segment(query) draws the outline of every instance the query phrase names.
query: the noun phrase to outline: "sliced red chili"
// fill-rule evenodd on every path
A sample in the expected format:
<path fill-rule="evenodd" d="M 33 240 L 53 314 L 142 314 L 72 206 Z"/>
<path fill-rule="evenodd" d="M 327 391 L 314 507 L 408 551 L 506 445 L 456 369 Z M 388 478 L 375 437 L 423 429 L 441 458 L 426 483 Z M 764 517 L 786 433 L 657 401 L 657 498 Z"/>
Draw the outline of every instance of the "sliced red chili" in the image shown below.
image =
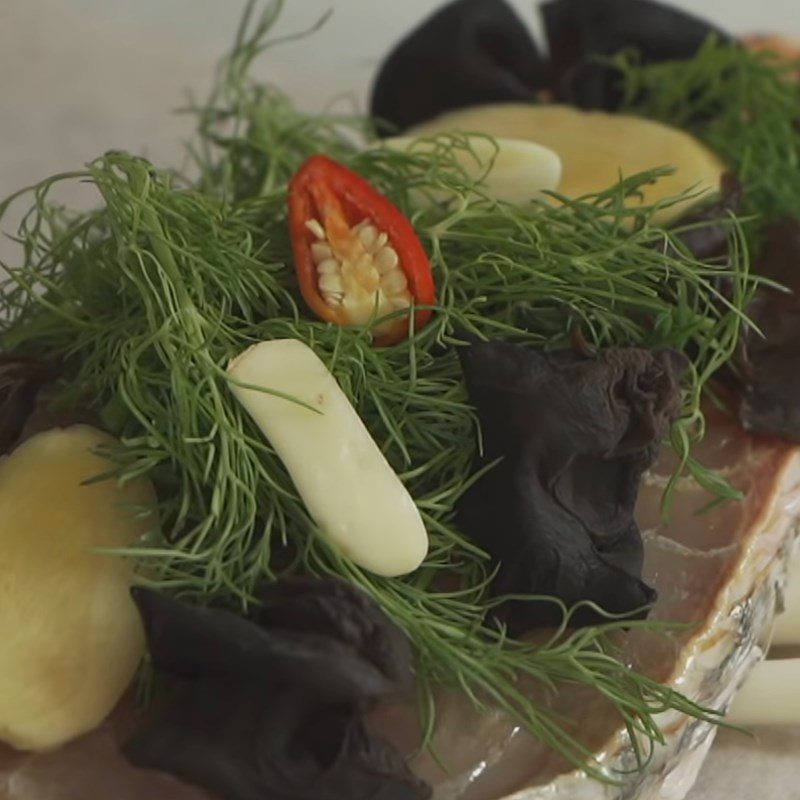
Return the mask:
<path fill-rule="evenodd" d="M 291 239 L 300 289 L 307 304 L 322 319 L 346 326 L 359 326 L 415 305 L 414 326 L 419 330 L 429 319 L 432 312 L 428 307 L 435 302 L 435 288 L 429 259 L 408 219 L 383 195 L 356 173 L 323 155 L 314 155 L 304 163 L 290 182 L 288 201 Z M 384 345 L 395 343 L 409 336 L 410 314 L 402 314 L 378 323 L 374 328 L 376 344 Z"/>

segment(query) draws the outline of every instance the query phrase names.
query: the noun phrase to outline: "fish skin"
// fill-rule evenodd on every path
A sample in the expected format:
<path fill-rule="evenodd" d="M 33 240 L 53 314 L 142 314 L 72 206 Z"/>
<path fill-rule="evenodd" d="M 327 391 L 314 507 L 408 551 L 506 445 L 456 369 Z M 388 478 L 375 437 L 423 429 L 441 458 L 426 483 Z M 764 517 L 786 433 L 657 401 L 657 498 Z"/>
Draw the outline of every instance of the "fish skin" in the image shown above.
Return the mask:
<path fill-rule="evenodd" d="M 708 708 L 724 711 L 753 666 L 763 658 L 797 531 L 800 508 L 800 449 L 777 439 L 745 435 L 734 419 L 709 412 L 709 434 L 697 453 L 702 462 L 721 470 L 746 493 L 739 506 L 722 504 L 705 516 L 695 515 L 711 497 L 686 479 L 679 487 L 674 520 L 662 521 L 658 512 L 662 492 L 675 458 L 666 449 L 644 480 L 636 515 L 645 535 L 645 579 L 656 586 L 660 596 L 652 615 L 657 619 L 701 624 L 682 635 L 676 648 L 653 634 L 633 633 L 625 648 L 629 660 L 638 670 L 677 689 Z M 645 770 L 629 775 L 620 786 L 603 784 L 572 768 L 500 716 L 486 721 L 483 729 L 497 746 L 474 750 L 458 764 L 458 773 L 445 777 L 425 755 L 413 765 L 415 771 L 436 785 L 434 800 L 680 800 L 688 793 L 717 730 L 715 725 L 668 712 L 658 718 L 667 742 L 655 750 Z M 586 743 L 596 752 L 600 767 L 612 772 L 635 770 L 636 757 L 626 730 L 616 725 L 593 693 L 573 691 L 555 710 L 572 713 Z M 471 741 L 485 739 L 476 718 L 465 718 L 461 709 L 446 708 L 443 713 L 441 737 L 433 744 L 441 746 L 461 728 L 470 730 L 470 739 L 463 737 L 459 744 L 468 749 Z M 694 519 L 693 530 L 684 523 Z"/>
<path fill-rule="evenodd" d="M 672 522 L 662 522 L 657 512 L 659 496 L 673 462 L 665 450 L 657 466 L 645 476 L 636 518 L 645 533 L 645 576 L 661 590 L 655 613 L 661 618 L 679 615 L 685 620 L 699 613 L 708 622 L 685 639 L 680 651 L 662 659 L 648 641 L 639 641 L 635 659 L 653 676 L 670 683 L 709 706 L 724 710 L 754 664 L 763 657 L 800 512 L 800 449 L 775 439 L 748 436 L 732 421 L 709 414 L 709 431 L 697 454 L 702 462 L 724 471 L 746 491 L 746 498 L 735 512 L 723 506 L 714 510 L 702 529 L 689 530 L 685 523 L 708 498 L 686 481 L 680 485 Z M 411 762 L 415 771 L 435 784 L 435 800 L 663 800 L 679 800 L 687 794 L 717 730 L 714 726 L 668 714 L 661 719 L 668 740 L 642 774 L 617 787 L 600 784 L 556 760 L 500 714 L 489 714 L 477 719 L 463 698 L 445 697 L 439 736 L 467 752 L 452 775 L 444 776 L 424 753 Z M 118 748 L 137 721 L 129 704 L 119 709 L 113 720 L 91 734 L 55 752 L 31 757 L 0 748 L 0 796 L 5 800 L 64 800 L 76 797 L 112 796 L 119 800 L 215 800 L 208 794 L 156 772 L 136 769 L 124 762 Z M 607 723 L 593 732 L 600 760 L 608 769 L 632 766 L 635 755 L 624 732 Z M 413 730 L 403 731 L 414 711 L 410 707 L 383 708 L 383 720 L 372 721 L 377 730 L 383 724 L 413 750 Z M 709 583 L 702 610 L 682 595 Z M 695 568 L 675 581 L 675 562 L 695 556 Z M 592 723 L 590 706 L 583 721 Z M 668 583 L 675 584 L 673 593 L 664 590 Z"/>

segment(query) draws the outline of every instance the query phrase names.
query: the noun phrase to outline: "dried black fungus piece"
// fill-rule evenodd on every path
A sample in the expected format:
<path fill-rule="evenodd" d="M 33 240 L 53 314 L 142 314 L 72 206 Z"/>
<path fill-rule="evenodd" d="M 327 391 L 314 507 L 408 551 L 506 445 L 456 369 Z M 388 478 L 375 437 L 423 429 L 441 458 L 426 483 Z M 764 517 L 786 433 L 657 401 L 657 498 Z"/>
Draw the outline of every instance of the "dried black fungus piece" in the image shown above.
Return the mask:
<path fill-rule="evenodd" d="M 636 50 L 642 63 L 692 59 L 711 34 L 716 35 L 719 41 L 731 41 L 729 36 L 708 22 L 676 8 L 649 0 L 551 0 L 541 6 L 546 36 L 549 44 L 554 96 L 556 100 L 587 109 L 617 110 L 623 98 L 621 76 L 618 70 L 597 60 L 615 55 L 623 50 Z"/>
<path fill-rule="evenodd" d="M 742 381 L 741 391 L 740 418 L 745 429 L 754 433 L 775 435 L 793 442 L 800 442 L 800 219 L 787 216 L 767 227 L 764 234 L 764 246 L 754 268 L 757 273 L 780 284 L 789 291 L 761 287 L 746 312 L 760 331 L 749 329 L 744 336 L 740 369 Z"/>
<path fill-rule="evenodd" d="M 383 611 L 365 594 L 351 585 L 338 580 L 326 580 L 314 578 L 294 578 L 273 583 L 266 587 L 260 595 L 263 603 L 258 616 L 258 623 L 266 629 L 281 630 L 332 637 L 353 648 L 365 662 L 375 666 L 394 686 L 394 690 L 409 690 L 413 687 L 412 654 L 409 639 L 398 627 L 390 623 Z M 342 613 L 345 608 L 350 613 Z"/>
<path fill-rule="evenodd" d="M 741 182 L 733 173 L 727 172 L 722 175 L 720 183 L 720 192 L 718 200 L 699 211 L 691 213 L 677 221 L 675 226 L 682 229 L 678 236 L 688 250 L 696 259 L 706 262 L 721 262 L 727 258 L 730 241 L 732 215 L 736 214 L 741 209 L 744 196 L 744 188 Z M 702 226 L 691 229 L 695 225 Z"/>
<path fill-rule="evenodd" d="M 422 800 L 430 796 L 430 788 L 414 776 L 394 748 L 364 727 L 363 713 L 379 698 L 407 691 L 412 683 L 411 654 L 408 640 L 371 600 L 354 588 L 333 580 L 296 579 L 282 581 L 266 589 L 258 619 L 251 621 L 224 610 L 199 608 L 147 589 L 134 589 L 134 596 L 143 619 L 154 666 L 167 683 L 162 705 L 147 725 L 125 748 L 126 756 L 138 766 L 163 770 L 213 791 L 228 800 Z"/>
<path fill-rule="evenodd" d="M 524 24 L 505 0 L 457 0 L 442 8 L 404 38 L 390 53 L 381 65 L 372 89 L 370 111 L 377 121 L 390 123 L 382 133 L 405 129 L 433 117 L 446 110 L 477 104 L 497 102 L 528 102 L 536 100 L 536 90 L 547 85 L 547 67 Z"/>
<path fill-rule="evenodd" d="M 655 592 L 641 580 L 643 546 L 633 514 L 642 473 L 653 461 L 660 443 L 680 408 L 679 379 L 686 365 L 682 355 L 669 351 L 654 352 L 638 349 L 608 349 L 591 356 L 566 349 L 549 353 L 505 343 L 477 343 L 459 350 L 469 396 L 478 413 L 485 448 L 475 468 L 479 469 L 502 459 L 473 485 L 458 504 L 461 529 L 490 553 L 497 567 L 494 594 L 542 594 L 557 597 L 569 606 L 588 599 L 612 614 L 639 613 L 655 600 Z M 499 615 L 513 633 L 559 622 L 562 614 L 555 604 L 528 600 L 503 603 Z M 601 618 L 595 611 L 584 607 L 572 618 L 575 625 L 591 624 Z"/>
<path fill-rule="evenodd" d="M 619 70 L 601 61 L 624 50 L 636 51 L 642 63 L 691 59 L 712 33 L 721 42 L 733 42 L 729 35 L 707 22 L 679 9 L 649 0 L 551 0 L 540 6 L 550 53 L 549 60 L 539 53 L 524 23 L 504 0 L 456 0 L 438 11 L 406 36 L 383 61 L 372 89 L 371 113 L 378 121 L 388 123 L 379 132 L 401 131 L 451 109 L 496 102 L 536 102 L 544 92 L 555 100 L 589 109 L 618 110 L 623 99 L 622 78 Z"/>
<path fill-rule="evenodd" d="M 37 396 L 43 385 L 54 377 L 53 370 L 38 360 L 21 356 L 3 355 L 0 359 L 0 454 L 7 452 L 19 438 L 28 419 L 34 411 Z"/>

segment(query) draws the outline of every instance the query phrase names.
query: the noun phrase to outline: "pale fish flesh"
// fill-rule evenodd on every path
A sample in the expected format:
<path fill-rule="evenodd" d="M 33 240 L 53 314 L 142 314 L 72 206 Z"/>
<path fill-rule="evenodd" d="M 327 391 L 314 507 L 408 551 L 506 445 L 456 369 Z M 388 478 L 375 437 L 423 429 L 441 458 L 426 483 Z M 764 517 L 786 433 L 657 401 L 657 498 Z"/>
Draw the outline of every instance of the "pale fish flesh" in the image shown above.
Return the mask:
<path fill-rule="evenodd" d="M 637 632 L 628 633 L 624 645 L 630 663 L 654 678 L 670 684 L 707 707 L 724 711 L 750 668 L 764 655 L 780 594 L 800 506 L 800 450 L 781 441 L 748 436 L 730 419 L 717 415 L 696 455 L 707 465 L 721 470 L 746 495 L 742 501 L 724 503 L 698 514 L 714 498 L 689 479 L 682 479 L 668 522 L 660 514 L 661 495 L 675 458 L 665 452 L 642 486 L 637 514 L 646 542 L 645 578 L 660 591 L 655 618 L 697 625 L 670 638 Z M 553 706 L 575 719 L 575 727 L 614 783 L 602 783 L 573 768 L 528 735 L 500 712 L 478 714 L 462 695 L 442 692 L 435 741 L 437 757 L 449 767 L 446 773 L 429 754 L 418 755 L 411 761 L 416 772 L 435 785 L 435 800 L 681 800 L 691 788 L 717 727 L 669 711 L 658 718 L 666 739 L 643 770 L 635 771 L 635 753 L 627 734 L 607 705 L 592 691 L 569 686 L 560 692 Z M 213 800 L 210 795 L 158 773 L 132 768 L 122 757 L 117 746 L 136 722 L 128 707 L 96 731 L 50 754 L 27 755 L 0 748 L 0 799 L 7 800 L 87 800 L 110 797 L 121 800 Z M 411 753 L 418 735 L 410 707 L 385 707 L 376 716 L 373 723 Z"/>

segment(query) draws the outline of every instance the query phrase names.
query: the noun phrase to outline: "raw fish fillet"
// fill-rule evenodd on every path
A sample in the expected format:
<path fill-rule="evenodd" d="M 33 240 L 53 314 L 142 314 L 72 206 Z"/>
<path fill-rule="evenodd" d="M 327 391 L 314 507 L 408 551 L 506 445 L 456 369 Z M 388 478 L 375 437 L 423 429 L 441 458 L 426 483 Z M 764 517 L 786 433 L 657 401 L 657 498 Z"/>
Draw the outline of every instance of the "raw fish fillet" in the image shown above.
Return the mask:
<path fill-rule="evenodd" d="M 704 464 L 718 469 L 746 495 L 743 501 L 724 503 L 699 513 L 714 498 L 689 479 L 682 480 L 668 521 L 661 519 L 660 498 L 675 457 L 666 452 L 644 480 L 636 512 L 646 543 L 645 578 L 658 589 L 659 599 L 653 617 L 697 625 L 670 638 L 637 632 L 627 634 L 623 643 L 628 660 L 640 670 L 711 708 L 724 710 L 751 667 L 763 657 L 779 601 L 800 508 L 800 449 L 778 440 L 747 436 L 732 418 L 713 414 L 708 435 L 696 454 Z M 446 774 L 427 753 L 412 760 L 414 770 L 435 786 L 435 800 L 681 800 L 689 791 L 716 732 L 715 726 L 669 711 L 658 718 L 666 739 L 643 771 L 628 773 L 622 786 L 601 783 L 572 768 L 500 713 L 477 714 L 463 697 L 454 693 L 441 696 L 435 747 L 448 769 Z M 135 723 L 133 712 L 123 707 L 102 728 L 50 754 L 31 756 L 0 748 L 0 799 L 16 800 L 214 800 L 209 794 L 160 774 L 130 767 L 119 753 L 118 744 Z M 584 688 L 564 687 L 552 704 L 576 720 L 576 728 L 610 774 L 634 769 L 636 756 L 621 723 L 596 693 Z M 372 722 L 411 753 L 417 736 L 412 709 L 398 706 L 379 709 Z"/>

